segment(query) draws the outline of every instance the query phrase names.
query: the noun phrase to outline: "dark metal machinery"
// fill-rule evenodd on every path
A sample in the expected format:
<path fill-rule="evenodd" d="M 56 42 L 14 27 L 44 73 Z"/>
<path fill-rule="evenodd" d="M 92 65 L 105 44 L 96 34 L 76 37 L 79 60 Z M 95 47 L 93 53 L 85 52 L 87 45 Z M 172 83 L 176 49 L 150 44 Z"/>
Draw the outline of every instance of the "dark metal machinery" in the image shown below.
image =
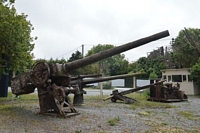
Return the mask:
<path fill-rule="evenodd" d="M 140 87 L 138 87 L 131 89 L 120 92 L 117 91 L 119 90 L 115 90 L 111 93 L 113 94 L 110 94 L 111 96 L 105 99 L 104 100 L 104 101 L 110 99 L 111 99 L 112 102 L 116 102 L 118 100 L 125 101 L 123 102 L 129 104 L 131 103 L 138 102 L 136 99 L 125 96 L 125 95 L 136 92 L 140 90 L 147 89 L 152 86 L 158 85 L 164 82 L 165 81 L 162 81 L 148 85 Z"/>
<path fill-rule="evenodd" d="M 131 103 L 138 102 L 137 100 L 126 96 L 125 95 L 136 92 L 140 90 L 149 89 L 150 87 L 150 95 L 148 99 L 146 99 L 150 101 L 167 102 L 173 102 L 186 101 L 187 99 L 187 95 L 183 92 L 185 91 L 178 90 L 180 89 L 178 83 L 177 86 L 172 86 L 172 84 L 166 84 L 162 83 L 165 81 L 159 81 L 155 83 L 152 83 L 149 85 L 144 86 L 135 88 L 133 89 L 126 90 L 121 92 L 118 92 L 118 90 L 114 90 L 111 95 L 111 96 L 103 100 L 106 100 L 111 99 L 112 102 L 116 102 L 118 100 L 125 101 L 123 102 L 129 104 Z"/>
<path fill-rule="evenodd" d="M 54 112 L 63 116 L 65 116 L 65 112 L 77 113 L 77 112 L 73 107 L 68 98 L 68 94 L 72 93 L 76 90 L 80 90 L 78 84 L 72 86 L 73 79 L 72 81 L 71 79 L 71 75 L 70 77 L 69 72 L 77 69 L 82 67 L 96 62 L 112 56 L 126 51 L 143 45 L 150 42 L 169 36 L 169 32 L 168 31 L 164 31 L 159 33 L 128 43 L 96 54 L 74 61 L 64 64 L 47 64 L 44 62 L 40 62 L 36 63 L 32 70 L 32 71 L 23 74 L 12 79 L 11 84 L 12 93 L 18 95 L 26 94 L 34 92 L 35 88 L 37 88 L 38 92 L 39 101 L 40 107 L 40 113 Z M 78 93 L 74 96 L 77 96 L 77 98 L 82 97 L 82 93 Z"/>
<path fill-rule="evenodd" d="M 186 94 L 185 95 L 184 91 L 180 90 L 180 87 L 178 83 L 177 82 L 177 86 L 172 86 L 172 84 L 166 83 L 168 84 L 164 83 L 162 85 L 152 86 L 150 88 L 150 96 L 147 100 L 151 101 L 166 102 L 175 102 L 186 101 L 188 98 Z"/>

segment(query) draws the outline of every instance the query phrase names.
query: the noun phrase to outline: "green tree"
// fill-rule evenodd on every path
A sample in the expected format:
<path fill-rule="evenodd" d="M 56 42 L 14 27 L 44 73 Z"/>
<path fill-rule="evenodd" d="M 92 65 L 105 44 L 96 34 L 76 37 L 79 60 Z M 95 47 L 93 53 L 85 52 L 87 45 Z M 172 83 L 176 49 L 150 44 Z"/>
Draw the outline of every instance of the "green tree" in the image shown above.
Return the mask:
<path fill-rule="evenodd" d="M 82 53 L 77 50 L 74 54 L 73 52 L 70 58 L 69 58 L 67 62 L 70 62 L 83 58 L 82 54 L 80 54 Z M 80 68 L 76 70 L 71 71 L 70 73 L 73 77 L 74 76 L 82 74 L 85 74 L 83 66 L 82 68 Z"/>
<path fill-rule="evenodd" d="M 2 58 L 2 55 L 5 55 L 10 61 L 10 70 L 13 71 L 23 72 L 30 68 L 32 65 L 33 53 L 31 53 L 34 47 L 34 44 L 32 43 L 36 38 L 31 37 L 31 31 L 34 29 L 31 23 L 27 19 L 27 15 L 23 14 L 17 14 L 16 10 L 14 6 L 14 0 L 6 1 L 8 0 L 1 0 L 0 3 L 0 65 L 5 64 L 6 61 Z M 5 68 L 0 67 L 0 72 L 4 72 Z"/>
<path fill-rule="evenodd" d="M 68 60 L 67 62 L 69 62 L 83 58 L 82 57 L 82 56 L 81 52 L 77 51 L 74 53 L 72 53 L 72 55 Z"/>
<path fill-rule="evenodd" d="M 119 54 L 115 55 L 111 57 L 109 57 L 94 64 L 92 64 L 92 70 L 96 70 L 97 72 L 95 73 L 100 73 L 104 75 L 112 75 L 128 73 L 129 71 L 128 66 L 129 68 L 129 63 L 126 59 L 125 61 L 125 56 L 122 54 Z M 109 44 L 103 44 L 105 45 L 100 44 L 96 46 L 95 46 L 90 50 L 88 52 L 87 56 L 89 56 L 93 54 L 100 53 L 98 52 L 104 51 L 109 49 L 114 48 L 114 46 Z"/>
<path fill-rule="evenodd" d="M 188 28 L 190 29 L 181 30 L 179 33 L 178 37 L 175 38 L 172 42 L 172 47 L 171 58 L 175 68 L 188 68 L 195 64 L 197 62 L 198 58 L 200 55 L 200 29 L 192 28 Z"/>
<path fill-rule="evenodd" d="M 191 68 L 191 78 L 195 83 L 200 84 L 200 57 L 197 62 L 196 61 L 195 66 L 194 64 Z"/>
<path fill-rule="evenodd" d="M 150 79 L 160 78 L 162 75 L 161 71 L 162 69 L 166 69 L 166 63 L 165 65 L 163 58 L 165 58 L 160 56 L 158 57 L 153 59 L 149 59 L 145 57 L 138 58 L 140 59 L 137 61 L 136 68 L 136 72 L 142 72 L 147 74 L 148 75 L 144 75 L 144 79 L 146 76 Z"/>

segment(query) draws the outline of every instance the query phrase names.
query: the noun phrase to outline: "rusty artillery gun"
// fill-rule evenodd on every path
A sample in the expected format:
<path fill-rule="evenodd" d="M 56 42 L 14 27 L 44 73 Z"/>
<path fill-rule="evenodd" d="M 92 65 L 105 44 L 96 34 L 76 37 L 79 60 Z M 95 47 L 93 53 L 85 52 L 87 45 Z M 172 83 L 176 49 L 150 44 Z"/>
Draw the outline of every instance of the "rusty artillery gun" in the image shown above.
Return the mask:
<path fill-rule="evenodd" d="M 71 80 L 71 76 L 69 75 L 70 71 L 72 71 L 82 67 L 96 62 L 112 56 L 143 45 L 150 42 L 169 36 L 169 32 L 168 31 L 164 31 L 159 33 L 131 42 L 128 43 L 96 54 L 74 61 L 64 64 L 48 64 L 44 62 L 39 62 L 35 64 L 32 70 L 32 71 L 25 73 L 16 77 L 11 80 L 11 89 L 13 94 L 19 95 L 33 93 L 36 87 L 38 91 L 39 102 L 40 108 L 40 113 L 46 113 L 50 112 L 59 114 L 63 116 L 64 118 L 67 114 L 72 113 L 76 114 L 78 113 L 74 108 L 70 102 L 69 103 L 68 94 L 69 94 L 75 90 L 79 90 L 78 85 L 76 86 L 71 86 L 70 84 Z M 78 94 L 81 95 L 83 94 Z"/>
<path fill-rule="evenodd" d="M 149 87 L 162 84 L 164 81 L 158 81 L 160 82 L 149 84 L 151 85 L 147 85 L 139 87 L 138 87 L 131 89 L 119 92 L 118 90 L 113 90 L 111 95 L 110 93 L 111 96 L 105 99 L 104 100 L 104 101 L 110 99 L 111 99 L 112 102 L 116 102 L 118 100 L 124 101 L 124 103 L 129 104 L 136 102 L 138 102 L 136 99 L 125 96 L 125 95 L 139 91 L 144 89 L 148 89 Z"/>
<path fill-rule="evenodd" d="M 139 102 L 136 99 L 128 97 L 125 95 L 132 93 L 142 90 L 146 89 L 150 89 L 150 96 L 146 99 L 150 101 L 167 102 L 175 102 L 186 101 L 188 99 L 186 94 L 183 93 L 185 92 L 178 89 L 180 89 L 177 84 L 177 86 L 172 86 L 172 84 L 164 84 L 165 80 L 160 80 L 162 81 L 157 81 L 156 83 L 152 83 L 148 85 L 143 86 L 119 92 L 118 90 L 115 90 L 111 92 L 113 93 L 109 95 L 111 96 L 105 99 L 104 100 L 104 101 L 110 99 L 111 99 L 112 102 L 116 102 L 118 100 L 124 101 L 124 103 L 129 104 L 136 102 Z"/>

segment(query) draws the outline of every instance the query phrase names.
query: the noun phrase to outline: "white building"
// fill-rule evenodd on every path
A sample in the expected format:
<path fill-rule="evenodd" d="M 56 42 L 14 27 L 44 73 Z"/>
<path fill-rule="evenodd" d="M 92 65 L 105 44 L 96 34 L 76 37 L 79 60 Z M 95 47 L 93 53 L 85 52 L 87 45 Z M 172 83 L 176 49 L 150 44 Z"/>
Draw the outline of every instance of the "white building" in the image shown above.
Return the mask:
<path fill-rule="evenodd" d="M 200 86 L 194 83 L 193 82 L 190 78 L 190 69 L 188 68 L 185 68 L 181 69 L 168 69 L 162 70 L 162 78 L 166 80 L 165 84 L 166 83 L 172 83 L 174 87 L 175 86 L 176 86 L 178 82 L 180 85 L 180 90 L 184 91 L 185 93 L 185 94 L 189 95 L 193 95 L 200 94 Z"/>

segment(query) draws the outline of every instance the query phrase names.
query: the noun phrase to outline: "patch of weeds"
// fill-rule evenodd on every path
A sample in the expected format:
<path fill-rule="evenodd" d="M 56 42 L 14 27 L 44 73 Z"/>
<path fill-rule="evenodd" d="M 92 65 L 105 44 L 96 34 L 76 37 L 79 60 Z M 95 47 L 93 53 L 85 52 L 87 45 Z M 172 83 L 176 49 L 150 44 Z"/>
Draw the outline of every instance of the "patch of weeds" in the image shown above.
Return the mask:
<path fill-rule="evenodd" d="M 114 126 L 116 123 L 116 122 L 120 121 L 120 117 L 118 116 L 119 117 L 115 117 L 115 118 L 108 121 L 108 122 L 110 126 Z"/>
<path fill-rule="evenodd" d="M 200 98 L 200 95 L 194 95 L 199 98 Z"/>
<path fill-rule="evenodd" d="M 145 111 L 142 112 L 138 112 L 139 115 L 142 116 L 149 116 L 151 114 Z"/>
<path fill-rule="evenodd" d="M 160 120 L 156 119 L 158 120 L 146 120 L 145 123 L 146 125 L 154 127 L 161 127 L 169 125 L 165 122 L 161 122 L 161 120 Z"/>
<path fill-rule="evenodd" d="M 134 103 L 127 107 L 129 109 L 133 109 L 134 110 L 138 108 L 144 109 L 147 108 L 175 108 L 176 106 L 171 105 L 167 103 L 156 102 L 148 101 L 145 99 L 140 100 L 136 99 L 141 103 Z"/>
<path fill-rule="evenodd" d="M 116 121 L 120 121 L 120 117 L 119 116 L 115 118 Z"/>
<path fill-rule="evenodd" d="M 186 112 L 188 111 L 181 111 L 177 113 L 182 116 L 183 116 L 183 117 L 188 119 L 189 120 L 200 120 L 200 117 L 193 114 L 194 113 L 190 111 Z"/>
<path fill-rule="evenodd" d="M 160 124 L 164 126 L 169 125 L 167 123 L 163 122 Z"/>
<path fill-rule="evenodd" d="M 167 103 L 156 102 L 146 101 L 142 103 L 144 107 L 151 108 L 173 108 L 176 107 L 171 105 Z"/>
<path fill-rule="evenodd" d="M 101 97 L 97 95 L 98 96 L 85 96 L 84 99 L 87 100 L 101 100 L 102 102 L 102 98 Z M 109 95 L 103 95 L 103 99 L 109 97 Z"/>
<path fill-rule="evenodd" d="M 114 126 L 115 125 L 115 121 L 113 120 L 109 120 L 108 122 L 110 126 Z"/>
<path fill-rule="evenodd" d="M 134 104 L 130 104 L 130 106 L 126 106 L 125 108 L 132 109 L 134 110 L 138 108 L 139 106 L 140 108 L 140 103 L 132 103 Z"/>
<path fill-rule="evenodd" d="M 180 111 L 179 113 L 178 111 L 178 114 L 184 116 L 185 118 L 194 117 L 193 113 L 191 112 Z"/>
<path fill-rule="evenodd" d="M 125 129 L 124 128 L 123 133 L 129 133 L 133 131 L 129 129 Z"/>
<path fill-rule="evenodd" d="M 54 129 L 59 129 L 60 127 L 59 126 L 55 126 Z"/>
<path fill-rule="evenodd" d="M 28 132 L 28 129 L 25 129 L 25 132 Z"/>
<path fill-rule="evenodd" d="M 157 133 L 186 133 L 187 131 L 187 133 L 190 131 L 179 128 L 173 127 L 163 127 L 159 126 L 157 127 L 156 127 L 148 131 L 150 133 L 156 132 Z"/>
<path fill-rule="evenodd" d="M 94 107 L 99 108 L 105 107 L 103 105 L 99 104 L 95 105 L 94 106 Z"/>
<path fill-rule="evenodd" d="M 149 126 L 150 126 L 154 127 L 159 126 L 159 125 L 160 124 L 155 121 L 147 121 L 145 124 Z"/>
<path fill-rule="evenodd" d="M 0 107 L 0 113 L 6 115 L 11 115 L 13 113 L 10 113 L 15 111 L 15 108 L 10 106 L 11 105 L 3 105 L 1 106 Z"/>
<path fill-rule="evenodd" d="M 75 133 L 82 133 L 82 130 L 76 130 Z"/>

